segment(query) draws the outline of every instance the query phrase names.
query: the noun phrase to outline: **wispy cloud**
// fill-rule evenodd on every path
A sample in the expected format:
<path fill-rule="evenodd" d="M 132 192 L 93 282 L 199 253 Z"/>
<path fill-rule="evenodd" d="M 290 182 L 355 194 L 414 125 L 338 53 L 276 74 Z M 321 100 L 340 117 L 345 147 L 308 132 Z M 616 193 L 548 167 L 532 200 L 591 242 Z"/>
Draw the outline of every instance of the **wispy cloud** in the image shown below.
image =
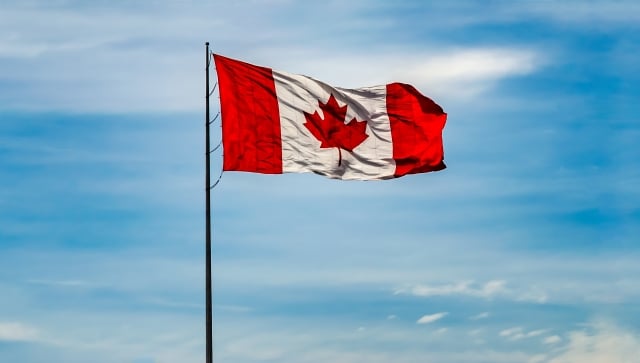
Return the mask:
<path fill-rule="evenodd" d="M 503 330 L 499 334 L 500 336 L 508 339 L 514 341 L 540 336 L 548 331 L 546 329 L 542 329 L 534 330 L 526 332 L 520 327 L 515 327 Z"/>
<path fill-rule="evenodd" d="M 609 322 L 600 321 L 592 324 L 592 330 L 580 330 L 571 332 L 568 337 L 568 344 L 564 347 L 562 352 L 556 355 L 550 355 L 546 361 L 549 363 L 614 363 L 612 362 L 636 363 L 640 362 L 640 336 L 635 332 L 629 331 L 619 327 Z"/>
<path fill-rule="evenodd" d="M 227 50 L 231 55 L 265 66 L 309 75 L 340 86 L 358 87 L 397 81 L 415 84 L 434 96 L 468 100 L 480 96 L 493 89 L 501 80 L 533 74 L 544 66 L 552 54 L 517 42 L 497 45 L 444 45 L 431 41 L 417 46 L 389 41 L 368 32 L 354 32 L 352 18 L 362 18 L 362 12 L 372 5 L 357 2 L 351 6 L 337 3 L 330 5 L 340 9 L 339 15 L 345 19 L 334 27 L 346 27 L 337 40 L 334 34 L 316 31 L 327 26 L 314 18 L 305 19 L 303 27 L 281 22 L 282 13 L 293 11 L 282 8 L 292 4 L 278 4 L 268 11 L 257 11 L 255 4 L 242 0 L 236 5 L 191 3 L 193 13 L 167 3 L 157 3 L 151 11 L 123 4 L 76 6 L 7 6 L 0 15 L 0 76 L 21 81 L 11 94 L 0 94 L 0 105 L 14 109 L 41 110 L 46 109 L 88 111 L 191 111 L 201 109 L 199 86 L 202 82 L 202 42 L 194 43 L 193 34 L 210 34 L 218 52 Z M 220 29 L 232 28 L 249 18 L 254 19 L 270 31 L 257 32 L 239 28 L 234 31 L 240 39 L 264 38 L 250 46 L 231 43 Z M 358 28 L 367 28 L 384 23 L 375 12 L 370 15 L 375 21 L 362 21 Z M 314 38 L 313 47 L 308 42 L 284 41 L 292 34 L 303 39 Z M 346 46 L 342 42 L 347 32 L 359 40 Z M 27 21 L 37 26 L 18 27 Z M 46 58 L 48 67 L 37 67 Z M 377 54 L 371 58 L 372 46 Z M 164 25 L 161 30 L 156 26 L 160 22 Z"/>
<path fill-rule="evenodd" d="M 521 333 L 522 329 L 521 327 L 512 327 L 514 328 L 510 328 L 502 330 L 499 334 L 500 336 L 505 337 L 509 337 L 515 334 Z"/>
<path fill-rule="evenodd" d="M 394 290 L 394 294 L 406 294 L 421 297 L 444 296 L 450 296 L 457 295 L 488 299 L 501 298 L 525 302 L 532 302 L 542 304 L 548 301 L 548 294 L 540 288 L 535 286 L 518 288 L 508 287 L 506 280 L 491 280 L 483 284 L 479 284 L 472 281 L 464 281 L 451 284 L 435 285 L 418 284 L 401 287 Z M 480 319 L 487 316 L 476 316 L 475 319 Z"/>
<path fill-rule="evenodd" d="M 537 287 L 533 287 L 528 290 L 520 293 L 517 297 L 517 300 L 521 301 L 525 301 L 538 303 L 542 304 L 547 302 L 549 298 L 546 292 L 541 289 Z"/>
<path fill-rule="evenodd" d="M 25 341 L 34 341 L 38 339 L 39 335 L 39 330 L 31 326 L 22 323 L 16 322 L 0 322 L 0 341 L 12 341 L 16 342 Z"/>
<path fill-rule="evenodd" d="M 454 94 L 458 97 L 469 98 L 480 94 L 486 91 L 497 82 L 510 77 L 526 75 L 531 73 L 542 67 L 545 61 L 537 52 L 530 50 L 503 48 L 469 48 L 440 52 L 435 56 L 425 56 L 423 61 L 416 61 L 412 64 L 405 65 L 402 72 L 398 73 L 399 79 L 412 80 L 440 93 Z"/>
<path fill-rule="evenodd" d="M 470 320 L 477 320 L 489 318 L 490 314 L 489 312 L 483 312 L 476 315 L 469 317 Z"/>
<path fill-rule="evenodd" d="M 399 288 L 394 291 L 394 294 L 408 294 L 423 297 L 438 296 L 463 295 L 486 298 L 489 298 L 507 291 L 505 286 L 507 281 L 501 280 L 492 280 L 482 285 L 478 285 L 470 281 L 461 282 L 453 284 L 437 285 L 428 285 L 420 284 L 405 288 Z"/>
<path fill-rule="evenodd" d="M 437 313 L 428 315 L 424 315 L 418 319 L 416 323 L 419 324 L 429 324 L 439 320 L 445 317 L 449 313 L 445 312 L 441 312 Z"/>
<path fill-rule="evenodd" d="M 546 337 L 543 339 L 543 343 L 546 344 L 550 345 L 559 343 L 563 339 L 559 336 L 557 335 L 554 335 Z"/>
<path fill-rule="evenodd" d="M 441 328 L 437 330 L 433 333 L 436 335 L 442 335 L 448 332 L 449 329 L 447 328 Z"/>
<path fill-rule="evenodd" d="M 80 280 L 53 280 L 33 279 L 29 279 L 26 283 L 38 285 L 42 285 L 56 287 L 88 287 L 92 285 L 88 282 Z"/>

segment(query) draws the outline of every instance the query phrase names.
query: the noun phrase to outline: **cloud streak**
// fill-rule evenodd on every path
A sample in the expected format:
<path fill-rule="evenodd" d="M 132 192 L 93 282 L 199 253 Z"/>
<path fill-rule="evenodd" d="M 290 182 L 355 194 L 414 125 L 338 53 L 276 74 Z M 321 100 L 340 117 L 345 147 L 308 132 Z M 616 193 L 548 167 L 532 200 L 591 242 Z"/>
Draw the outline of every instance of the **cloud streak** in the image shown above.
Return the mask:
<path fill-rule="evenodd" d="M 437 313 L 428 315 L 424 315 L 417 320 L 416 323 L 419 324 L 430 324 L 435 322 L 443 318 L 448 315 L 448 312 L 441 312 Z"/>
<path fill-rule="evenodd" d="M 424 297 L 439 296 L 462 295 L 484 298 L 490 298 L 498 295 L 503 294 L 507 291 L 506 286 L 506 281 L 502 280 L 492 280 L 482 285 L 477 285 L 470 281 L 441 285 L 428 285 L 420 284 L 405 288 L 395 289 L 394 294 L 410 294 L 415 296 Z"/>
<path fill-rule="evenodd" d="M 541 329 L 529 331 L 525 331 L 520 327 L 516 327 L 503 330 L 499 333 L 500 336 L 505 338 L 511 341 L 516 341 L 529 338 L 537 337 L 546 333 L 548 331 L 545 329 Z"/>
<path fill-rule="evenodd" d="M 439 51 L 437 56 L 424 55 L 422 62 L 417 60 L 397 69 L 404 69 L 404 71 L 398 74 L 400 79 L 409 80 L 422 84 L 425 88 L 434 90 L 446 97 L 458 97 L 469 98 L 478 96 L 486 91 L 497 82 L 507 78 L 527 75 L 540 69 L 545 62 L 539 54 L 532 50 L 524 50 L 516 48 L 470 48 L 447 51 Z"/>
<path fill-rule="evenodd" d="M 39 333 L 38 329 L 28 325 L 22 323 L 16 322 L 0 322 L 0 341 L 15 342 L 23 342 L 36 341 L 39 337 Z"/>
<path fill-rule="evenodd" d="M 430 42 L 417 49 L 413 46 L 369 39 L 374 34 L 358 33 L 360 46 L 340 47 L 336 52 L 335 36 L 317 32 L 315 27 L 297 29 L 298 36 L 316 38 L 315 46 L 309 47 L 308 43 L 282 45 L 279 37 L 268 37 L 257 47 L 241 47 L 229 44 L 227 38 L 219 36 L 218 29 L 231 26 L 232 22 L 207 15 L 226 12 L 228 18 L 260 17 L 274 13 L 258 14 L 250 2 L 241 2 L 236 8 L 219 3 L 213 12 L 213 6 L 193 2 L 190 6 L 197 12 L 187 12 L 183 8 L 159 3 L 150 11 L 141 11 L 136 7 L 102 6 L 53 6 L 49 8 L 34 6 L 9 6 L 0 16 L 0 30 L 5 30 L 0 37 L 0 76 L 18 82 L 10 93 L 0 94 L 0 107 L 18 110 L 72 110 L 85 112 L 160 111 L 194 111 L 202 109 L 200 91 L 204 75 L 202 71 L 202 43 L 193 43 L 193 34 L 211 34 L 217 50 L 253 63 L 296 73 L 304 73 L 338 86 L 360 87 L 399 81 L 415 84 L 434 97 L 445 99 L 475 99 L 488 92 L 501 80 L 529 75 L 539 70 L 547 61 L 537 49 L 517 44 L 497 46 L 460 45 L 453 47 Z M 362 12 L 364 4 L 356 4 L 351 7 L 339 6 L 345 14 Z M 27 20 L 36 25 L 33 29 L 16 27 Z M 363 44 L 375 44 L 376 57 L 370 57 L 371 48 Z M 312 25 L 321 26 L 316 19 L 309 19 Z M 47 68 L 39 66 L 46 59 Z M 156 27 L 159 22 L 163 24 L 162 30 Z"/>
<path fill-rule="evenodd" d="M 488 312 L 484 312 L 470 317 L 469 319 L 472 320 L 476 320 L 487 319 L 490 315 L 490 313 Z"/>

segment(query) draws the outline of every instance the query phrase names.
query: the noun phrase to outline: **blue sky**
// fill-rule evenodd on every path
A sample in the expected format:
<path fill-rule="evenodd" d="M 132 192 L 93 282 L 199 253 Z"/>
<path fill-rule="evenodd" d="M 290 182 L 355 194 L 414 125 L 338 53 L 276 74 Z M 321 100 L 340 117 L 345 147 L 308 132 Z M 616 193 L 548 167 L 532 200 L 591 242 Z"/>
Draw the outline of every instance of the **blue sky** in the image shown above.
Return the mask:
<path fill-rule="evenodd" d="M 640 4 L 633 1 L 489 1 L 485 2 L 371 1 L 109 1 L 0 1 L 0 362 L 41 362 L 152 363 L 204 361 L 203 102 L 204 42 L 209 40 L 217 53 L 290 72 L 306 74 L 341 87 L 358 87 L 400 81 L 411 83 L 441 104 L 450 116 L 444 133 L 447 170 L 380 182 L 341 182 L 312 175 L 269 176 L 226 172 L 214 193 L 214 355 L 219 362 L 576 363 L 640 363 L 640 104 Z M 220 170 L 220 154 L 214 155 L 214 175 Z"/>

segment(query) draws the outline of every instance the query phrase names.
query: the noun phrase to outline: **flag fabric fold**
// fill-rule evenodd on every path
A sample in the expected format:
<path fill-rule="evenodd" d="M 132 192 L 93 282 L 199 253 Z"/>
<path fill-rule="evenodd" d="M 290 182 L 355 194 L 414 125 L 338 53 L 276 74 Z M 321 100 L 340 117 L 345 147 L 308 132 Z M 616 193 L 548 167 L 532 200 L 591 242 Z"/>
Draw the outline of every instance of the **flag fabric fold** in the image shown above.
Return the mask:
<path fill-rule="evenodd" d="M 334 179 L 357 180 L 388 179 L 405 175 L 445 169 L 442 135 L 447 116 L 441 107 L 410 85 L 399 83 L 353 89 L 334 87 L 309 77 L 274 70 L 214 54 L 219 87 L 222 120 L 223 170 L 276 174 L 295 172 L 312 172 Z"/>

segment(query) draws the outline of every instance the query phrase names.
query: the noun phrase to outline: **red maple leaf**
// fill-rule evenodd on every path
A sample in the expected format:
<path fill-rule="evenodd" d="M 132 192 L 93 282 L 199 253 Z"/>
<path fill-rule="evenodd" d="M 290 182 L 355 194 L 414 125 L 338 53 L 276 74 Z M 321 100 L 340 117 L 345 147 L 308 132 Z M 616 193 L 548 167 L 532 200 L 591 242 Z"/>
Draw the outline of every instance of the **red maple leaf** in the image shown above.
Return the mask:
<path fill-rule="evenodd" d="M 338 165 L 341 165 L 341 149 L 351 152 L 367 138 L 366 129 L 366 121 L 358 121 L 354 118 L 345 124 L 345 118 L 348 106 L 346 105 L 340 107 L 335 97 L 331 94 L 326 104 L 318 101 L 320 108 L 324 115 L 324 119 L 320 117 L 317 111 L 313 114 L 304 113 L 307 121 L 304 125 L 321 144 L 320 148 L 330 148 L 334 147 L 338 148 L 339 156 L 339 161 Z"/>

